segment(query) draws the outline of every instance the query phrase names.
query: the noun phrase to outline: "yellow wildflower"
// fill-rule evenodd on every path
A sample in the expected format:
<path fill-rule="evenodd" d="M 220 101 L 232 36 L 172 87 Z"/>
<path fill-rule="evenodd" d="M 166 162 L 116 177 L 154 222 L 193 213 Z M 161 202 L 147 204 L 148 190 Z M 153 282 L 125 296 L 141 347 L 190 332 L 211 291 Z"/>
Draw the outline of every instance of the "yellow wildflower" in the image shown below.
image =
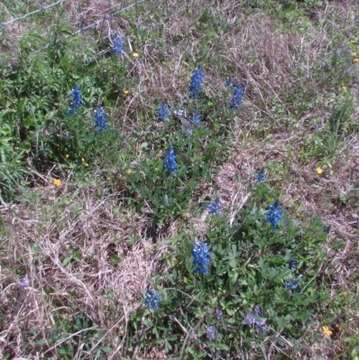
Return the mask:
<path fill-rule="evenodd" d="M 323 335 L 326 337 L 330 337 L 333 333 L 332 329 L 328 326 L 322 326 L 321 330 L 322 330 Z"/>
<path fill-rule="evenodd" d="M 316 168 L 316 172 L 318 176 L 319 176 L 323 175 L 324 171 L 322 167 L 318 166 Z"/>
<path fill-rule="evenodd" d="M 132 169 L 127 169 L 127 172 L 126 170 L 127 175 L 132 175 L 133 172 Z"/>
<path fill-rule="evenodd" d="M 57 188 L 60 188 L 62 185 L 62 181 L 59 179 L 53 179 L 52 182 L 53 186 Z"/>
<path fill-rule="evenodd" d="M 69 154 L 66 154 L 65 157 L 67 160 L 69 158 Z"/>
<path fill-rule="evenodd" d="M 355 63 L 359 63 L 359 57 L 357 57 L 353 59 L 354 64 Z"/>
<path fill-rule="evenodd" d="M 133 58 L 135 59 L 139 58 L 140 55 L 138 55 L 140 54 L 134 51 L 132 54 Z"/>
<path fill-rule="evenodd" d="M 129 94 L 129 90 L 125 89 L 124 91 L 123 89 L 123 94 L 126 96 L 130 95 Z"/>

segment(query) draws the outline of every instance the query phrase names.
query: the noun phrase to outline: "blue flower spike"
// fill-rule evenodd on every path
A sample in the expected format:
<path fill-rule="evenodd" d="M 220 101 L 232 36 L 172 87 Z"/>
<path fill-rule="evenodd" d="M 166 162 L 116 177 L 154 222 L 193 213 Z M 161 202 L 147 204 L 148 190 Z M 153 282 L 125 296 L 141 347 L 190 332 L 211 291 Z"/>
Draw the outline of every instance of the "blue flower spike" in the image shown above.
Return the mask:
<path fill-rule="evenodd" d="M 119 56 L 123 54 L 124 52 L 124 42 L 122 37 L 118 35 L 117 35 L 113 38 L 112 43 L 112 49 L 113 53 Z"/>
<path fill-rule="evenodd" d="M 260 306 L 255 306 L 254 310 L 248 312 L 245 316 L 244 321 L 243 321 L 245 325 L 255 328 L 257 331 L 261 332 L 265 331 L 267 327 L 266 322 L 267 320 L 261 315 L 261 311 L 259 307 Z"/>
<path fill-rule="evenodd" d="M 149 289 L 146 293 L 144 298 L 144 302 L 147 308 L 151 311 L 155 311 L 159 309 L 161 298 L 158 292 L 153 289 Z"/>
<path fill-rule="evenodd" d="M 189 94 L 191 98 L 198 98 L 201 94 L 203 91 L 204 75 L 204 71 L 203 67 L 200 65 L 196 67 L 196 68 L 192 73 L 191 80 L 189 88 Z"/>
<path fill-rule="evenodd" d="M 288 266 L 291 271 L 296 271 L 296 270 L 298 266 L 298 262 L 295 258 L 291 258 L 288 262 Z"/>
<path fill-rule="evenodd" d="M 275 202 L 273 203 L 267 207 L 266 214 L 266 219 L 269 224 L 271 224 L 272 228 L 275 229 L 276 229 L 281 221 L 283 216 L 283 212 L 282 207 L 279 202 Z"/>
<path fill-rule="evenodd" d="M 164 163 L 164 165 L 165 169 L 168 174 L 172 174 L 176 173 L 178 168 L 177 163 L 176 155 L 175 151 L 173 147 L 169 147 L 166 152 Z"/>
<path fill-rule="evenodd" d="M 81 91 L 78 85 L 76 85 L 72 88 L 71 93 L 71 100 L 70 105 L 68 110 L 68 114 L 73 115 L 77 110 L 77 109 L 81 107 L 84 103 L 82 96 Z"/>
<path fill-rule="evenodd" d="M 202 118 L 200 113 L 196 112 L 195 112 L 192 117 L 192 124 L 196 126 L 200 126 L 201 124 Z"/>
<path fill-rule="evenodd" d="M 165 103 L 160 103 L 156 110 L 156 114 L 157 118 L 161 121 L 167 121 L 169 118 L 171 114 L 171 112 L 169 106 Z"/>
<path fill-rule="evenodd" d="M 231 99 L 229 105 L 231 109 L 235 109 L 239 107 L 242 103 L 244 98 L 244 92 L 245 94 L 244 87 L 241 85 L 233 85 L 233 90 Z"/>
<path fill-rule="evenodd" d="M 283 285 L 285 289 L 293 291 L 299 289 L 299 284 L 298 280 L 293 278 L 293 279 L 286 280 Z"/>
<path fill-rule="evenodd" d="M 234 85 L 234 82 L 229 78 L 227 78 L 224 82 L 225 87 L 230 87 Z"/>
<path fill-rule="evenodd" d="M 215 341 L 218 335 L 218 331 L 215 325 L 209 325 L 206 330 L 206 335 L 208 340 L 211 341 Z"/>
<path fill-rule="evenodd" d="M 220 211 L 220 206 L 219 199 L 217 199 L 209 203 L 208 207 L 207 205 L 207 210 L 209 214 L 213 215 L 217 215 Z"/>
<path fill-rule="evenodd" d="M 257 183 L 261 183 L 266 181 L 267 177 L 267 173 L 265 169 L 263 168 L 261 169 L 260 169 L 256 172 L 255 177 Z"/>
<path fill-rule="evenodd" d="M 221 320 L 223 317 L 223 312 L 220 308 L 216 308 L 215 311 L 215 317 L 217 320 Z"/>
<path fill-rule="evenodd" d="M 209 268 L 211 261 L 211 254 L 208 246 L 205 242 L 197 240 L 196 241 L 192 250 L 192 257 L 194 269 L 194 273 L 196 273 L 202 275 L 208 275 L 209 273 Z"/>
<path fill-rule="evenodd" d="M 102 106 L 99 106 L 95 111 L 95 125 L 96 131 L 100 131 L 105 130 L 108 126 L 108 117 Z"/>

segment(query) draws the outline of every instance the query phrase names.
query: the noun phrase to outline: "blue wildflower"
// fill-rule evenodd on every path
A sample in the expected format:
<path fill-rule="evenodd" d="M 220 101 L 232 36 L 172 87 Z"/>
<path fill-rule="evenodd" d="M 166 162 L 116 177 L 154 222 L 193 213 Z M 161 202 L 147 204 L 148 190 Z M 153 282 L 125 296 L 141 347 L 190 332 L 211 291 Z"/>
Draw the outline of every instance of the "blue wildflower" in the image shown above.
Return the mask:
<path fill-rule="evenodd" d="M 144 302 L 146 306 L 147 306 L 149 310 L 154 311 L 158 309 L 160 305 L 161 299 L 161 298 L 158 292 L 157 292 L 153 289 L 149 289 L 146 293 L 145 295 Z"/>
<path fill-rule="evenodd" d="M 71 100 L 70 105 L 68 110 L 68 114 L 73 115 L 79 107 L 81 107 L 84 103 L 82 96 L 81 91 L 78 85 L 76 85 L 72 88 L 71 93 Z"/>
<path fill-rule="evenodd" d="M 259 170 L 256 173 L 255 178 L 257 183 L 259 183 L 264 182 L 267 178 L 267 174 L 265 169 L 263 168 Z"/>
<path fill-rule="evenodd" d="M 206 332 L 207 338 L 210 341 L 212 341 L 216 340 L 218 334 L 218 330 L 217 330 L 216 326 L 212 325 L 209 325 L 207 328 Z"/>
<path fill-rule="evenodd" d="M 230 87 L 234 85 L 235 84 L 232 80 L 228 78 L 228 80 L 227 78 L 224 82 L 224 84 L 226 87 Z"/>
<path fill-rule="evenodd" d="M 219 199 L 217 199 L 207 205 L 207 209 L 208 213 L 213 215 L 218 214 L 220 210 L 220 206 Z"/>
<path fill-rule="evenodd" d="M 223 312 L 220 308 L 216 308 L 215 311 L 215 316 L 217 320 L 221 320 L 223 317 Z"/>
<path fill-rule="evenodd" d="M 171 174 L 176 172 L 177 170 L 177 164 L 176 155 L 174 150 L 173 147 L 169 147 L 166 152 L 164 163 L 165 169 L 167 173 Z"/>
<path fill-rule="evenodd" d="M 197 112 L 193 114 L 192 118 L 192 122 L 194 125 L 199 126 L 201 124 L 202 118 L 200 113 Z"/>
<path fill-rule="evenodd" d="M 124 42 L 122 38 L 118 35 L 116 35 L 114 39 L 112 41 L 112 51 L 117 55 L 122 55 L 124 51 Z"/>
<path fill-rule="evenodd" d="M 211 260 L 211 254 L 208 246 L 205 242 L 197 240 L 194 245 L 192 252 L 193 262 L 194 268 L 194 272 L 203 275 L 208 275 L 209 271 L 209 267 Z"/>
<path fill-rule="evenodd" d="M 255 306 L 254 310 L 251 311 L 246 314 L 244 320 L 244 324 L 255 328 L 259 331 L 263 331 L 266 330 L 267 325 L 266 324 L 266 319 L 261 316 L 261 311 L 259 307 L 260 306 Z"/>
<path fill-rule="evenodd" d="M 103 108 L 104 107 L 98 106 L 95 112 L 95 126 L 97 131 L 100 131 L 106 129 L 108 126 L 108 117 L 106 113 Z"/>
<path fill-rule="evenodd" d="M 29 287 L 30 283 L 29 284 L 29 280 L 26 274 L 25 276 L 20 279 L 19 282 L 19 286 L 24 289 L 28 287 Z"/>
<path fill-rule="evenodd" d="M 268 221 L 271 225 L 273 229 L 277 228 L 282 218 L 283 214 L 282 206 L 277 202 L 275 202 L 267 207 L 266 217 L 267 223 Z"/>
<path fill-rule="evenodd" d="M 175 110 L 174 111 L 174 115 L 179 119 L 182 121 L 187 119 L 187 112 L 185 108 L 179 108 Z"/>
<path fill-rule="evenodd" d="M 157 116 L 159 120 L 164 121 L 168 120 L 168 119 L 170 115 L 170 109 L 168 105 L 164 103 L 160 103 L 156 110 L 156 116 Z"/>
<path fill-rule="evenodd" d="M 204 75 L 204 71 L 203 67 L 200 65 L 192 72 L 191 81 L 189 88 L 190 97 L 194 98 L 198 98 L 202 92 L 203 90 Z"/>
<path fill-rule="evenodd" d="M 283 285 L 285 289 L 290 290 L 297 290 L 299 287 L 299 283 L 297 279 L 291 279 L 284 281 L 284 283 Z"/>
<path fill-rule="evenodd" d="M 243 101 L 244 97 L 244 87 L 241 85 L 233 85 L 233 91 L 229 106 L 234 109 L 239 107 Z"/>
<path fill-rule="evenodd" d="M 289 269 L 293 271 L 295 271 L 297 269 L 298 265 L 298 263 L 296 259 L 293 258 L 289 260 L 288 265 Z"/>

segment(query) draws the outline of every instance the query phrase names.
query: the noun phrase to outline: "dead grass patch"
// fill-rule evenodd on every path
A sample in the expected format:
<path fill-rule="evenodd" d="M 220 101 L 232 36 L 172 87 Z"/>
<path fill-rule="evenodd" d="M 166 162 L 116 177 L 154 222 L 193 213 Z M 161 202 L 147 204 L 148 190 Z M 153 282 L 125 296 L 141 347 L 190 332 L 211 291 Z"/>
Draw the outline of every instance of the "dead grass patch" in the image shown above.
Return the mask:
<path fill-rule="evenodd" d="M 141 237 L 146 224 L 139 216 L 123 211 L 113 197 L 96 198 L 96 192 L 84 190 L 72 195 L 69 191 L 57 197 L 52 188 L 36 189 L 41 196 L 35 203 L 14 205 L 2 211 L 8 232 L 8 238 L 3 247 L 1 254 L 1 262 L 6 269 L 13 269 L 1 273 L 1 309 L 3 316 L 0 335 L 2 349 L 19 356 L 29 353 L 22 347 L 33 340 L 41 338 L 51 343 L 50 331 L 56 327 L 55 317 L 66 311 L 70 317 L 77 312 L 83 312 L 92 320 L 98 329 L 108 330 L 112 329 L 106 337 L 105 342 L 113 341 L 114 348 L 119 347 L 118 336 L 126 336 L 124 329 L 129 316 L 139 305 L 157 261 L 163 250 L 154 247 L 152 243 Z M 23 286 L 20 279 L 26 275 L 29 284 Z M 32 328 L 39 332 L 33 335 Z M 115 319 L 118 323 L 113 329 Z"/>

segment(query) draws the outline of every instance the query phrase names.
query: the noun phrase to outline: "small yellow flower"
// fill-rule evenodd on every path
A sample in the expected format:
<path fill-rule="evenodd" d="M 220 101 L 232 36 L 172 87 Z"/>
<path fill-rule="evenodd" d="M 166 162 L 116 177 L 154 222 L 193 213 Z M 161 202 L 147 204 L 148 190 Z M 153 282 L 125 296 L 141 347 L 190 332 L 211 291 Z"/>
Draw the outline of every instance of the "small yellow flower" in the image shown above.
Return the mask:
<path fill-rule="evenodd" d="M 126 172 L 128 176 L 129 174 L 129 176 L 133 174 L 133 173 L 132 169 L 127 169 L 127 171 Z"/>
<path fill-rule="evenodd" d="M 129 94 L 129 90 L 125 89 L 124 91 L 123 89 L 123 94 L 126 96 L 130 95 Z"/>
<path fill-rule="evenodd" d="M 329 326 L 322 326 L 321 330 L 322 330 L 323 335 L 326 337 L 330 337 L 333 333 L 333 332 Z"/>
<path fill-rule="evenodd" d="M 139 54 L 139 53 L 134 51 L 132 54 L 132 55 L 134 59 L 138 59 L 140 55 Z"/>
<path fill-rule="evenodd" d="M 347 87 L 346 86 L 342 86 L 342 91 L 345 92 L 347 91 Z"/>
<path fill-rule="evenodd" d="M 60 188 L 62 185 L 62 181 L 59 179 L 53 179 L 52 182 L 53 186 L 57 188 Z"/>
<path fill-rule="evenodd" d="M 67 160 L 69 158 L 69 154 L 66 154 L 65 157 Z"/>
<path fill-rule="evenodd" d="M 84 164 L 85 160 L 84 157 L 83 159 L 82 157 L 81 160 Z"/>
<path fill-rule="evenodd" d="M 324 171 L 322 167 L 318 166 L 316 168 L 316 172 L 318 176 L 319 176 L 323 175 Z"/>
<path fill-rule="evenodd" d="M 357 57 L 353 59 L 354 64 L 355 63 L 359 63 L 359 57 Z"/>

